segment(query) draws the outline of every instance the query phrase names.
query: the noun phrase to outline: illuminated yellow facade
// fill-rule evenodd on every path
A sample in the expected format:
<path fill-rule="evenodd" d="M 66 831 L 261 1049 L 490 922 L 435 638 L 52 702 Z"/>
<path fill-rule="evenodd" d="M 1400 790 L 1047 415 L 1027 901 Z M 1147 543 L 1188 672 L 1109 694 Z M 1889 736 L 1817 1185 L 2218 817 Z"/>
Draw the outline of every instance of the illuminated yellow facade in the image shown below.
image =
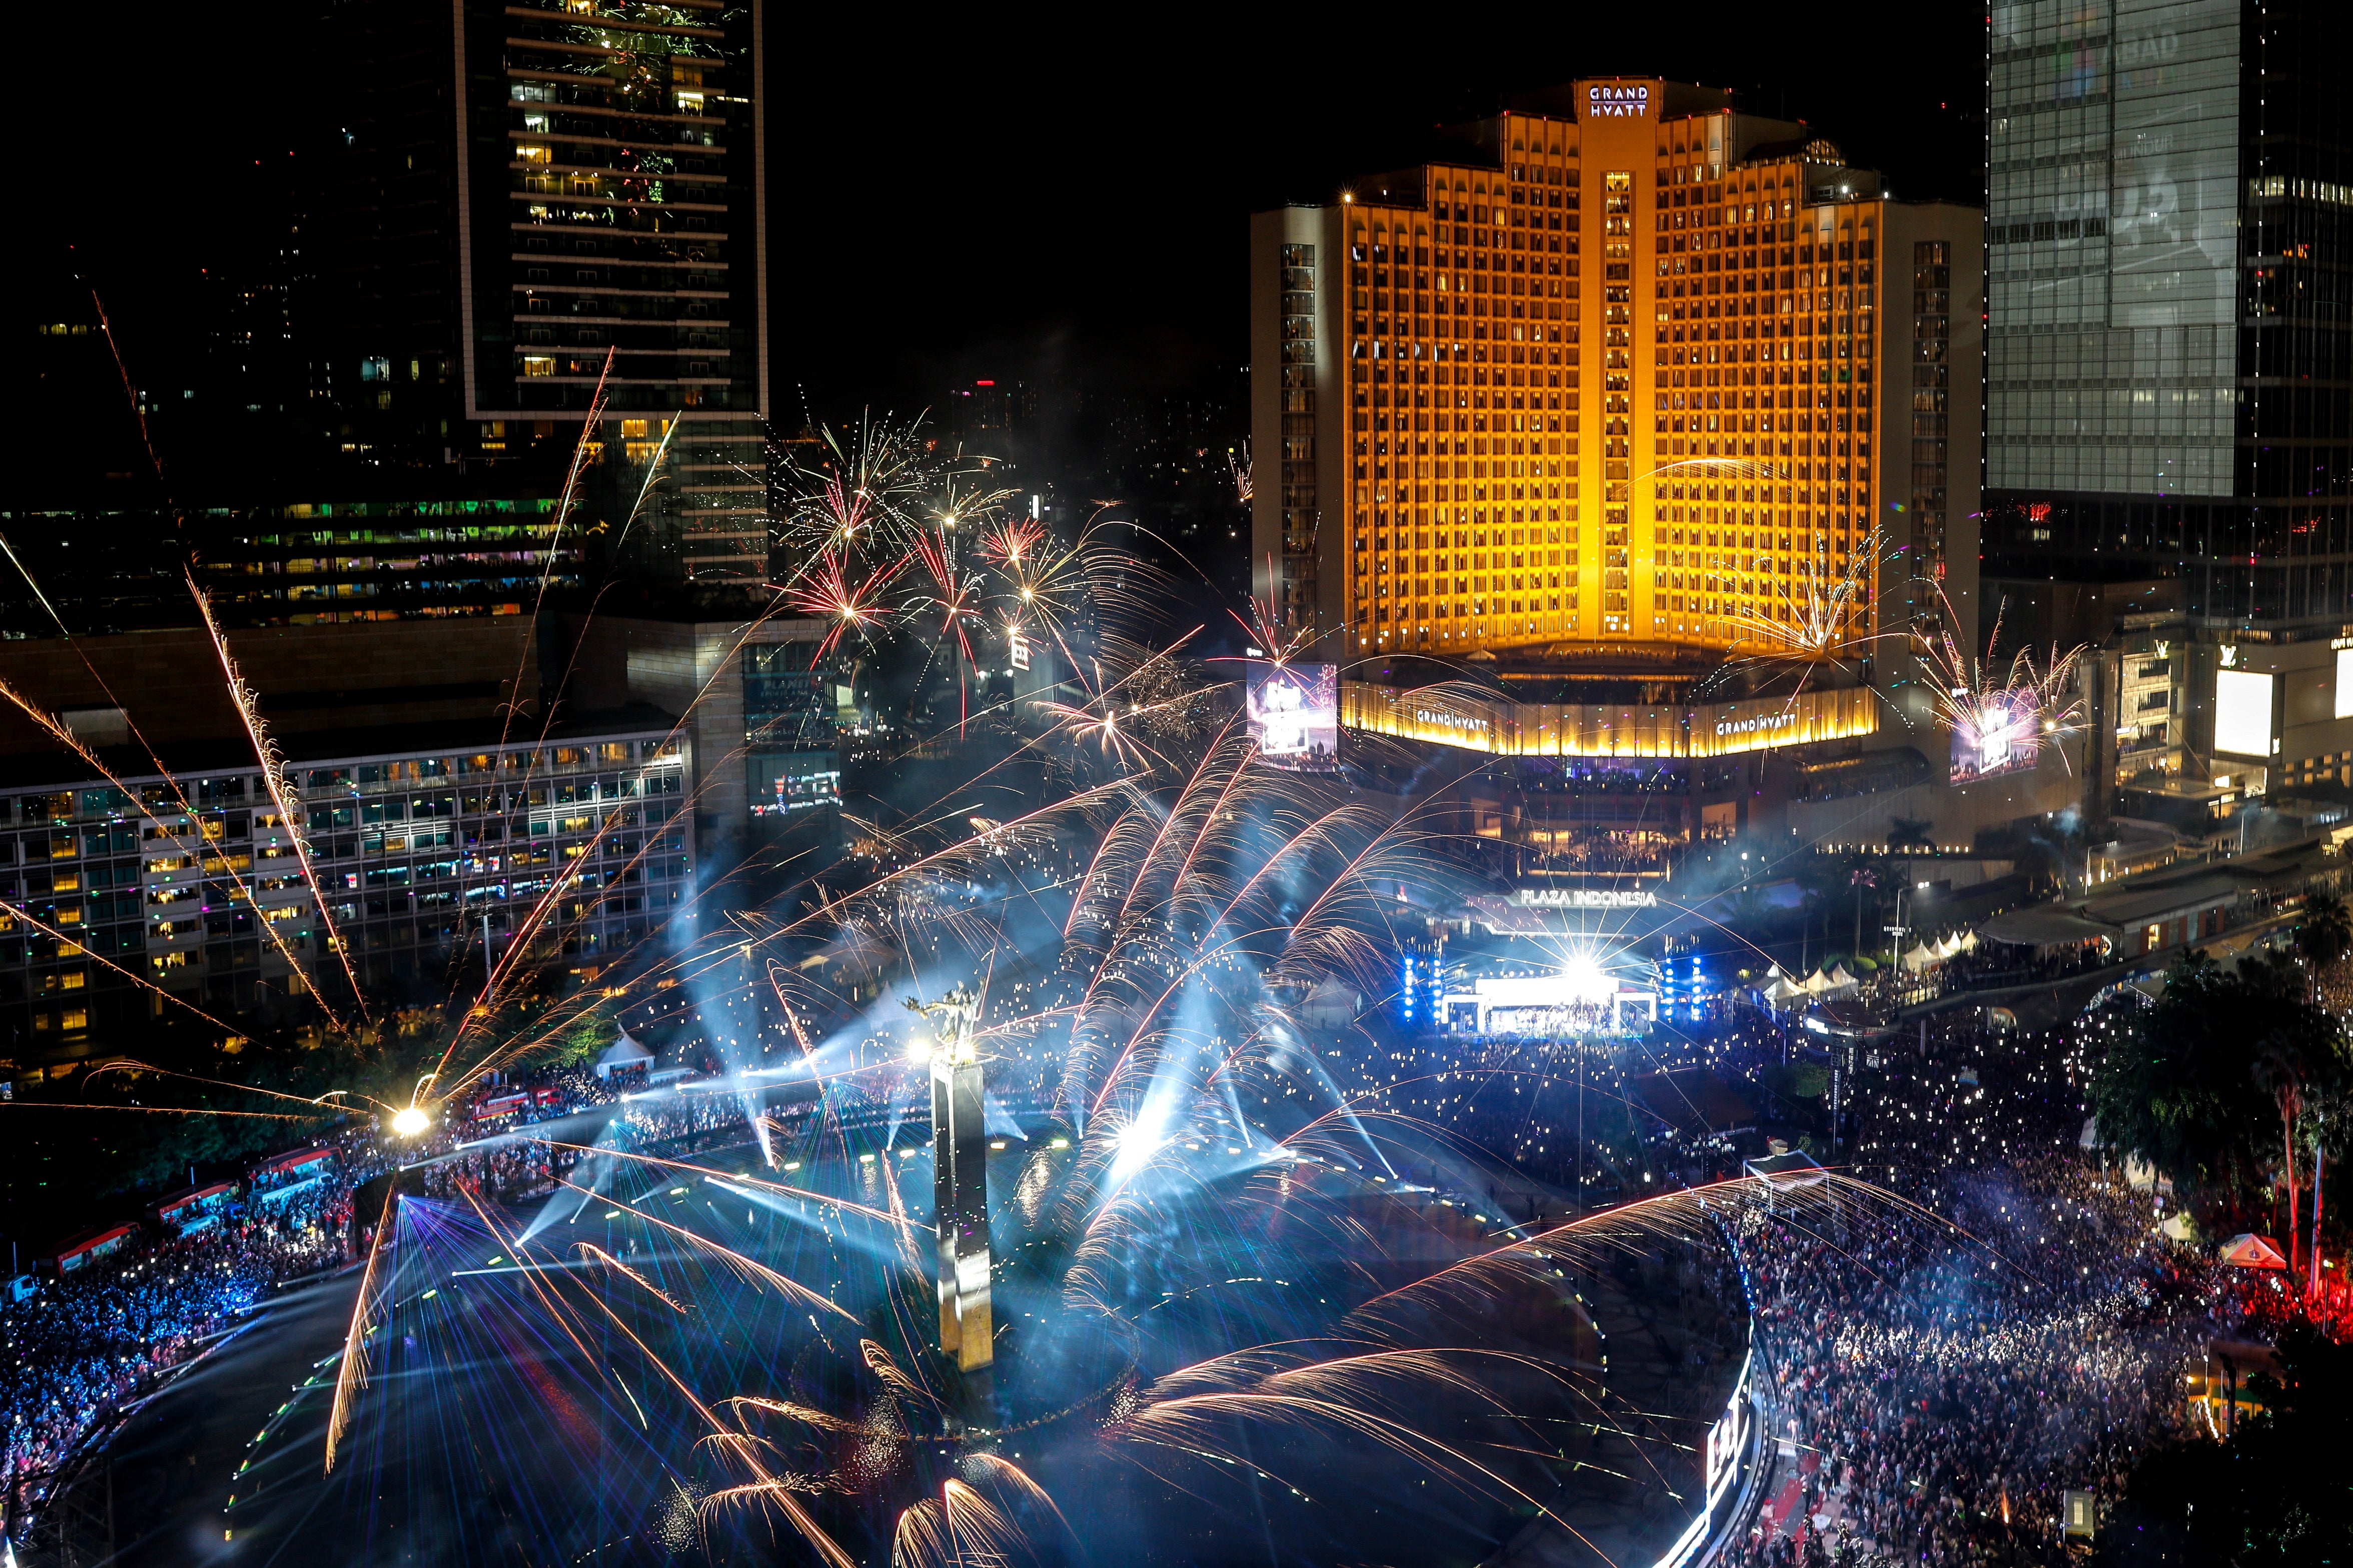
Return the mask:
<path fill-rule="evenodd" d="M 1975 279 L 1979 214 L 1968 207 L 1895 203 L 1802 125 L 1737 113 L 1725 93 L 1647 78 L 1579 80 L 1540 103 L 1459 131 L 1462 157 L 1356 182 L 1332 202 L 1257 215 L 1253 231 L 1254 586 L 1295 627 L 1320 632 L 1324 653 L 1506 654 L 1573 664 L 1580 653 L 1704 658 L 1823 639 L 1821 600 L 1849 574 L 1857 586 L 1829 616 L 1831 640 L 1847 645 L 1922 612 L 1927 578 L 1963 600 L 1973 596 L 1978 313 L 1952 304 L 1950 278 Z M 1944 458 L 1964 435 L 1968 460 Z"/>
<path fill-rule="evenodd" d="M 1565 756 L 1639 759 L 1703 758 L 1874 734 L 1879 698 L 1861 688 L 1810 691 L 1789 697 L 1693 706 L 1657 704 L 1565 704 L 1501 700 L 1472 690 L 1434 688 L 1409 690 L 1367 682 L 1344 681 L 1341 686 L 1342 723 L 1348 729 L 1511 756 Z"/>

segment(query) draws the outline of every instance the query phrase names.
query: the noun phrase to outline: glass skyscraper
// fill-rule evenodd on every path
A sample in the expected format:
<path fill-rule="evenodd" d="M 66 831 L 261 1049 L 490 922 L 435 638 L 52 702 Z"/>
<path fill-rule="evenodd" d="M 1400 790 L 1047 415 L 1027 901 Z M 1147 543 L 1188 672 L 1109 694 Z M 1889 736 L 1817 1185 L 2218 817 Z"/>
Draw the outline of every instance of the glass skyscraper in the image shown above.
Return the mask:
<path fill-rule="evenodd" d="M 2189 773 L 2244 774 L 2244 785 L 2353 763 L 2328 646 L 2353 623 L 2348 480 L 2353 478 L 2353 280 L 2346 267 L 2353 209 L 2346 98 L 2334 79 L 2353 35 L 2344 6 L 2294 0 L 2018 0 L 1992 6 L 1989 20 L 1987 441 L 1983 544 L 1989 626 L 1999 591 L 2031 598 L 2038 583 L 2152 585 L 2137 596 L 2092 594 L 2081 601 L 2176 612 Z M 2214 739 L 2215 672 L 2251 668 L 2275 678 L 2261 765 L 2221 766 Z M 2315 658 L 2284 651 L 2318 641 Z"/>

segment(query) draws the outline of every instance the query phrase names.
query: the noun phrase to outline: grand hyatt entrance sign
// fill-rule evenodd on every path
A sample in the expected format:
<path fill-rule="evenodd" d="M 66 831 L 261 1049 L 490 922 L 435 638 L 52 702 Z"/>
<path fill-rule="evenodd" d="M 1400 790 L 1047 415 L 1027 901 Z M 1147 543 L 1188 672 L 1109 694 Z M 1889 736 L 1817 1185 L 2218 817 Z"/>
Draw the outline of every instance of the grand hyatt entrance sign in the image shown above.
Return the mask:
<path fill-rule="evenodd" d="M 1585 118 L 1644 118 L 1650 111 L 1651 89 L 1647 83 L 1593 83 L 1588 85 Z"/>
<path fill-rule="evenodd" d="M 1793 697 L 1685 707 L 1516 703 L 1473 691 L 1439 688 L 1408 690 L 1366 682 L 1342 682 L 1341 721 L 1345 728 L 1504 755 L 1610 756 L 1634 758 L 1709 757 L 1872 734 L 1877 729 L 1875 700 L 1867 689 L 1810 691 Z"/>

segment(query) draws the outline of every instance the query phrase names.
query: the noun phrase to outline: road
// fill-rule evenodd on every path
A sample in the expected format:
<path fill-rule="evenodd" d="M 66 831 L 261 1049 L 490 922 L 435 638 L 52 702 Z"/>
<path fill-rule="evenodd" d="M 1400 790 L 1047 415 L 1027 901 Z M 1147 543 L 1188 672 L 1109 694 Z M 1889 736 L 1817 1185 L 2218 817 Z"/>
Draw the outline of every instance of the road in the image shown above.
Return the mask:
<path fill-rule="evenodd" d="M 271 1415 L 341 1343 L 356 1295 L 359 1275 L 355 1270 L 294 1289 L 271 1302 L 232 1338 L 140 1409 L 85 1478 L 66 1510 L 66 1563 L 135 1568 L 170 1568 L 229 1561 L 237 1543 L 224 1540 L 224 1509 L 253 1439 Z M 316 1465 L 316 1445 L 305 1462 Z"/>

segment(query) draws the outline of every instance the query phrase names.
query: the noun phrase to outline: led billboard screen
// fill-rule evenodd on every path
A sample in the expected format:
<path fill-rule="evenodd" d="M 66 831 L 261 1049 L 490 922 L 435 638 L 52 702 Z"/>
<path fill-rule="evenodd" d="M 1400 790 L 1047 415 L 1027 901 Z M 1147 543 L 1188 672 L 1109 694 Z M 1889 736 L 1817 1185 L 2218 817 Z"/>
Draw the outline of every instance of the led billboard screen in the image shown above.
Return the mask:
<path fill-rule="evenodd" d="M 2002 691 L 1989 693 L 1965 721 L 1956 722 L 1952 736 L 1951 781 L 1957 784 L 2031 771 L 2039 759 L 2042 738 L 2039 710 L 2029 693 Z"/>
<path fill-rule="evenodd" d="M 2266 759 L 2271 753 L 2274 676 L 2263 673 L 2224 669 L 2216 673 L 2214 748 L 2218 753 Z"/>
<path fill-rule="evenodd" d="M 2334 716 L 2338 720 L 2353 716 L 2353 647 L 2337 649 L 2335 659 Z"/>
<path fill-rule="evenodd" d="M 1261 758 L 1272 764 L 1302 770 L 1328 771 L 1337 768 L 1339 721 L 1337 667 L 1331 665 L 1280 665 L 1268 661 L 1250 665 L 1247 692 L 1249 731 Z"/>

